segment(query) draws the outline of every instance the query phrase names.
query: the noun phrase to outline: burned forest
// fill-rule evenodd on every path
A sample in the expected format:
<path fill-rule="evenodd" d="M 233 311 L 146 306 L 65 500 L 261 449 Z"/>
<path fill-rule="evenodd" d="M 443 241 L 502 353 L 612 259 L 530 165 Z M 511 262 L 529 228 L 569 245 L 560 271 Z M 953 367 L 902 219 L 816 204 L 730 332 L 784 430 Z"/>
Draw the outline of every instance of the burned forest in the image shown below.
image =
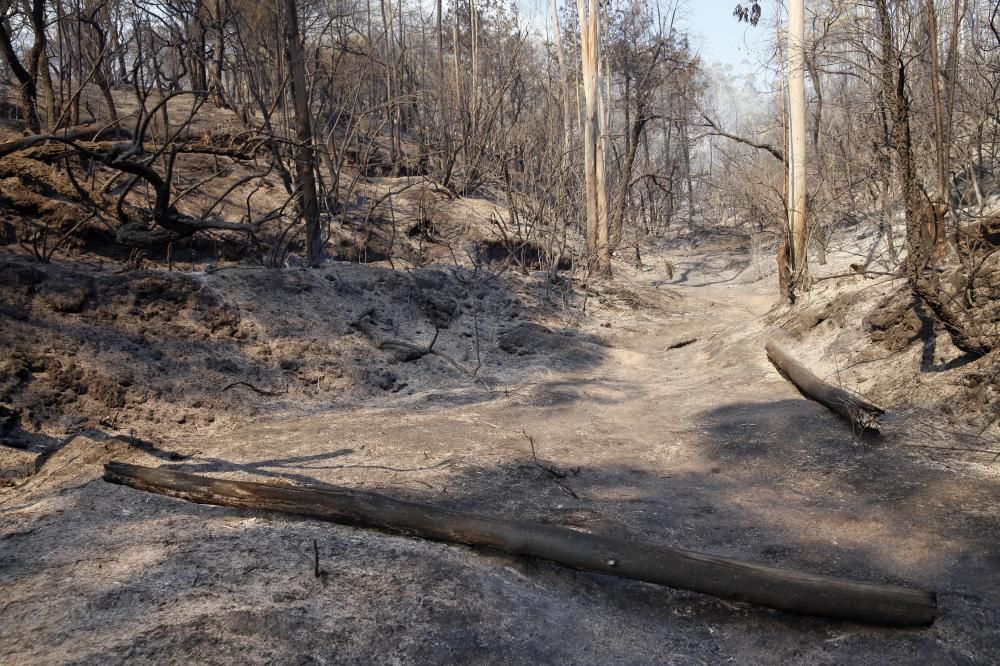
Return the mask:
<path fill-rule="evenodd" d="M 1000 5 L 998 0 L 695 2 L 688 0 L 435 0 L 4 0 L 0 6 L 0 664 L 208 663 L 436 664 L 995 663 L 1000 649 Z"/>

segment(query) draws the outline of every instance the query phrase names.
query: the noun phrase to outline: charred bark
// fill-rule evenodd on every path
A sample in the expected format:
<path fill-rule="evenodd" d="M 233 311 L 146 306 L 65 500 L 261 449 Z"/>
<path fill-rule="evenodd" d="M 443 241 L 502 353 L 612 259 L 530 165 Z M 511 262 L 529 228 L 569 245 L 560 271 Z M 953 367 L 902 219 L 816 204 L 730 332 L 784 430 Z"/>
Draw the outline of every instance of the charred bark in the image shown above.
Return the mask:
<path fill-rule="evenodd" d="M 338 523 L 357 525 L 430 539 L 546 559 L 571 568 L 599 572 L 754 603 L 786 611 L 887 626 L 925 626 L 934 623 L 937 599 L 934 593 L 903 588 L 846 581 L 650 544 L 596 535 L 562 527 L 473 514 L 341 487 L 306 488 L 216 479 L 193 474 L 112 462 L 105 466 L 105 481 L 198 503 L 290 513 Z"/>
<path fill-rule="evenodd" d="M 884 414 L 884 410 L 860 396 L 821 380 L 787 352 L 781 345 L 774 341 L 769 341 L 765 347 L 768 356 L 779 372 L 795 385 L 803 395 L 823 405 L 847 420 L 860 431 L 878 432 L 878 417 Z"/>
<path fill-rule="evenodd" d="M 312 123 L 303 57 L 303 49 L 298 24 L 298 17 L 295 0 L 285 0 L 285 49 L 291 77 L 296 137 L 295 156 L 296 178 L 300 197 L 299 201 L 300 211 L 305 221 L 306 262 L 308 266 L 316 266 L 319 262 L 322 248 L 317 191 L 314 171 Z"/>

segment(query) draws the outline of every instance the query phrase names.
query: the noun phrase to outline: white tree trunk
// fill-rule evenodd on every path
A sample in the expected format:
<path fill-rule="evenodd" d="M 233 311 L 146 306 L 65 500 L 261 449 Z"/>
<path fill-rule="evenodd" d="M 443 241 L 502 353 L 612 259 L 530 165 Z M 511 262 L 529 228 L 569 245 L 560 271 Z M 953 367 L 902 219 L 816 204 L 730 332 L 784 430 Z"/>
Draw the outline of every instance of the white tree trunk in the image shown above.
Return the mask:
<path fill-rule="evenodd" d="M 581 30 L 581 65 L 586 108 L 584 124 L 584 157 L 586 192 L 588 258 L 598 274 L 610 274 L 610 254 L 608 232 L 608 212 L 604 141 L 602 130 L 603 105 L 601 99 L 601 63 L 599 51 L 600 29 L 600 15 L 597 0 L 577 0 Z"/>
<path fill-rule="evenodd" d="M 570 95 L 561 37 L 561 30 L 558 18 L 558 9 L 557 0 L 550 0 L 551 17 L 554 33 L 554 42 L 557 54 L 562 96 L 564 136 L 563 157 L 561 161 L 564 169 L 568 163 L 569 151 L 572 140 L 572 117 L 570 107 Z"/>
<path fill-rule="evenodd" d="M 806 177 L 806 106 L 804 72 L 805 60 L 804 37 L 805 28 L 803 0 L 789 0 L 788 46 L 789 68 L 789 123 L 790 139 L 789 143 L 788 204 L 789 227 L 790 231 L 789 256 L 793 285 L 799 289 L 808 289 L 807 242 Z"/>

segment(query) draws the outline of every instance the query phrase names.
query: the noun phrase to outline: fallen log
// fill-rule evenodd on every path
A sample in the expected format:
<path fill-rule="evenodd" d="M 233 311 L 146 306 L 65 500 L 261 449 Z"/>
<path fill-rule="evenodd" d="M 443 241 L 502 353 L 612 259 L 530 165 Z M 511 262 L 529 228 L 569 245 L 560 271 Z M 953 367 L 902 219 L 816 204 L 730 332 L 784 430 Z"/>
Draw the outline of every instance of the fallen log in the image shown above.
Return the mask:
<path fill-rule="evenodd" d="M 55 140 L 59 142 L 85 140 L 93 140 L 102 134 L 107 140 L 118 139 L 132 140 L 132 134 L 124 128 L 114 127 L 114 123 L 108 124 L 99 124 L 95 123 L 64 129 L 52 134 L 41 134 L 24 137 L 0 143 L 0 157 L 41 144 L 47 141 Z"/>
<path fill-rule="evenodd" d="M 879 426 L 878 417 L 885 413 L 883 409 L 858 395 L 824 381 L 819 378 L 793 357 L 778 343 L 772 340 L 767 342 L 765 346 L 768 357 L 781 374 L 794 384 L 804 396 L 818 402 L 849 421 L 860 431 L 878 432 Z"/>
<path fill-rule="evenodd" d="M 757 604 L 791 612 L 893 627 L 929 625 L 935 620 L 936 598 L 935 593 L 890 586 L 854 582 L 771 567 L 656 545 L 585 533 L 562 527 L 473 514 L 392 498 L 369 492 L 336 487 L 315 488 L 223 480 L 192 474 L 113 462 L 105 465 L 105 481 L 198 503 L 281 512 L 412 535 L 428 539 L 490 549 L 549 560 L 575 569 L 594 571 Z"/>

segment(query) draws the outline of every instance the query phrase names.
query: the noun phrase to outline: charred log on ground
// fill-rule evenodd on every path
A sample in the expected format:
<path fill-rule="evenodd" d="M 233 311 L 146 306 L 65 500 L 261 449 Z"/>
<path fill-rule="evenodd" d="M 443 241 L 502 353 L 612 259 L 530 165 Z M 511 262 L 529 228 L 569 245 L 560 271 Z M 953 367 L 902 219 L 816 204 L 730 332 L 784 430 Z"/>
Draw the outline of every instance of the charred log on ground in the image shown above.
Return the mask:
<path fill-rule="evenodd" d="M 898 587 L 860 583 L 775 568 L 656 545 L 585 533 L 567 528 L 462 512 L 362 491 L 329 486 L 320 489 L 223 480 L 193 474 L 112 462 L 105 466 L 104 480 L 197 503 L 281 512 L 412 535 L 436 541 L 456 543 L 545 559 L 576 569 L 599 572 L 754 603 L 790 612 L 896 627 L 930 625 L 936 617 L 936 594 Z"/>

